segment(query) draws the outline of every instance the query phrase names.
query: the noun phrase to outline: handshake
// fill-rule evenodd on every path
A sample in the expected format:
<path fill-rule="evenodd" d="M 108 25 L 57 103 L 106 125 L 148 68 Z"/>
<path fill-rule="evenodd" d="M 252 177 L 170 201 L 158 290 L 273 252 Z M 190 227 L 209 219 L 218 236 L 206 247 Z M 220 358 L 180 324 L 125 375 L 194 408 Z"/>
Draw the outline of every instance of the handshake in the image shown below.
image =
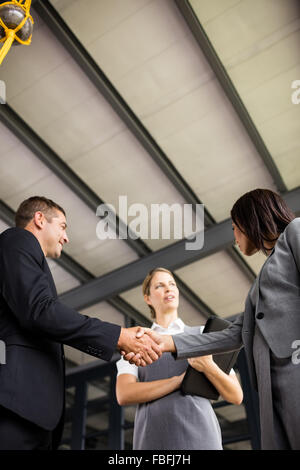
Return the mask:
<path fill-rule="evenodd" d="M 132 364 L 143 367 L 157 360 L 161 356 L 163 352 L 174 352 L 176 351 L 172 336 L 166 335 L 161 335 L 148 328 L 138 327 L 131 328 L 121 328 L 121 332 L 117 346 L 125 360 L 129 361 Z"/>

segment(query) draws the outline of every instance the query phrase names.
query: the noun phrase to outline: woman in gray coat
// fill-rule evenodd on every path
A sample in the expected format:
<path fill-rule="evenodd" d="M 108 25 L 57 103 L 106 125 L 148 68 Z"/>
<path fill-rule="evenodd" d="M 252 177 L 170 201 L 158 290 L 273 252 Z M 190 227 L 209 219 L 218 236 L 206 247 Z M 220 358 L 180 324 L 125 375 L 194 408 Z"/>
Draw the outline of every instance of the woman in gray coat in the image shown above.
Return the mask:
<path fill-rule="evenodd" d="M 224 352 L 237 349 L 244 345 L 250 375 L 253 385 L 257 390 L 259 395 L 261 438 L 261 449 L 300 449 L 300 435 L 299 431 L 300 415 L 299 389 L 300 385 L 300 366 L 298 357 L 300 338 L 300 218 L 296 218 L 279 195 L 271 191 L 263 189 L 257 189 L 244 194 L 234 205 L 231 212 L 232 223 L 236 242 L 245 255 L 250 256 L 259 251 L 263 251 L 267 258 L 247 296 L 244 313 L 238 316 L 235 322 L 225 330 L 197 336 L 185 334 L 159 337 L 152 332 L 148 331 L 157 342 L 161 342 L 162 351 L 174 352 L 177 358 L 184 358 Z"/>

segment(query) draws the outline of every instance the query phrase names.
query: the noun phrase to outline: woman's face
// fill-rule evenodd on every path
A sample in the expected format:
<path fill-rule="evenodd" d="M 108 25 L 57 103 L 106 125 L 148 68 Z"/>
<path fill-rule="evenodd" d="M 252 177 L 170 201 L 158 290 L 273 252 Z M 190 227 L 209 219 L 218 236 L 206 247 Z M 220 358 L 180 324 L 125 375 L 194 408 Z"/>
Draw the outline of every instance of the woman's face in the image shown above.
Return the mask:
<path fill-rule="evenodd" d="M 239 228 L 233 221 L 232 224 L 235 240 L 240 250 L 244 255 L 249 256 L 255 254 L 258 250 L 242 231 Z"/>
<path fill-rule="evenodd" d="M 177 310 L 179 303 L 179 292 L 174 279 L 169 273 L 157 271 L 154 275 L 151 281 L 150 290 L 150 296 L 145 295 L 144 298 L 146 302 L 153 307 L 156 313 L 161 312 L 168 312 L 172 310 Z"/>

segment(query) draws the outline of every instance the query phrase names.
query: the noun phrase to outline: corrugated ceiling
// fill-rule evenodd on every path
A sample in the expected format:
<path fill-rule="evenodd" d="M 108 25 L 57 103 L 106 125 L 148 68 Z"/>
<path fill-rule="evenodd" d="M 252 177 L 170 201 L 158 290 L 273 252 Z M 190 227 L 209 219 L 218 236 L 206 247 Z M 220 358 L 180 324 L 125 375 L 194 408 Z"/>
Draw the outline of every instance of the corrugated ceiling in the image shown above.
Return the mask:
<path fill-rule="evenodd" d="M 276 189 L 276 184 L 258 149 L 240 119 L 175 2 L 171 0 L 52 0 L 52 5 L 80 42 L 135 117 L 136 121 L 151 137 L 171 168 L 177 172 L 196 199 L 204 204 L 215 223 L 228 219 L 233 202 L 243 193 L 257 187 Z M 12 48 L 0 69 L 0 79 L 6 82 L 8 105 L 102 201 L 112 204 L 118 213 L 119 196 L 127 196 L 128 207 L 139 202 L 149 210 L 146 219 L 151 227 L 151 204 L 184 204 L 188 202 L 183 194 L 96 87 L 44 21 L 33 11 L 35 22 L 32 46 Z M 300 78 L 300 9 L 297 0 L 191 0 L 189 4 L 205 32 L 274 162 L 288 191 L 298 187 L 300 180 L 300 107 L 291 102 L 291 82 Z M 61 175 L 55 175 L 36 153 L 17 138 L 4 124 L 0 124 L 0 199 L 14 211 L 23 199 L 38 194 L 54 199 L 67 210 L 70 243 L 64 251 L 95 278 L 138 259 L 137 252 L 123 240 L 99 240 L 96 235 L 97 218 L 95 213 L 66 183 Z M 228 251 L 220 251 L 175 271 L 178 278 L 186 284 L 193 295 L 222 317 L 229 317 L 243 310 L 244 301 L 251 284 L 249 277 Z M 65 292 L 81 284 L 76 277 L 55 262 L 49 261 L 59 293 Z M 124 313 L 105 302 L 84 309 L 84 313 L 124 325 Z M 195 325 L 205 322 L 205 315 L 187 296 L 181 298 L 180 313 L 185 322 Z M 121 298 L 149 319 L 148 308 L 144 305 L 140 286 L 121 294 Z M 173 244 L 175 239 L 144 240 L 148 252 Z M 265 259 L 261 254 L 250 259 L 241 256 L 256 275 Z M 89 360 L 83 353 L 67 348 L 67 356 L 80 364 Z M 0 232 L 8 227 L 0 219 Z"/>

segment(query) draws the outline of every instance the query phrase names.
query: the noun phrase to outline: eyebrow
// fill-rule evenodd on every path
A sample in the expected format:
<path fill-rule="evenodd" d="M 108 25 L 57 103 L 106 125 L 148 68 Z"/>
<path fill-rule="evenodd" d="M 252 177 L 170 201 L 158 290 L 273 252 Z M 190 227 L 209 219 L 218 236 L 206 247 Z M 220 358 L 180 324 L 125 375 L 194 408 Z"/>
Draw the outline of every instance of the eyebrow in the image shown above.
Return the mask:
<path fill-rule="evenodd" d="M 165 284 L 165 282 L 163 281 L 158 281 L 157 280 L 156 285 L 161 284 Z M 168 283 L 173 282 L 171 283 L 176 283 L 175 280 L 169 280 Z"/>

